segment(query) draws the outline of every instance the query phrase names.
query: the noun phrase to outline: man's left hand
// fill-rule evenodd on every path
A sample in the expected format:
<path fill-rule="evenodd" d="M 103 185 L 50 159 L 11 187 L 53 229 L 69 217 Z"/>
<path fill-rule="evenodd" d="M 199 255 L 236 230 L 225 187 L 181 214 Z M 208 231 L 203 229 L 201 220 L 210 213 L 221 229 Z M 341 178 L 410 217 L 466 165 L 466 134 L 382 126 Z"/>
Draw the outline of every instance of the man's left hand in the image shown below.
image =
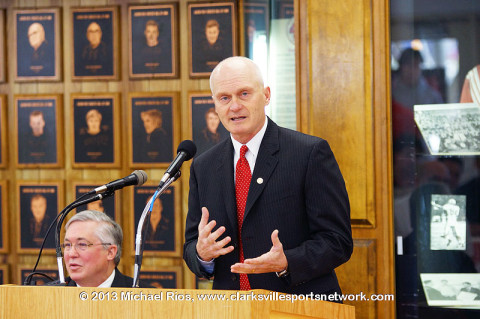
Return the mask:
<path fill-rule="evenodd" d="M 271 238 L 273 246 L 271 247 L 270 251 L 256 258 L 246 259 L 245 258 L 244 263 L 237 263 L 231 266 L 231 271 L 234 273 L 240 273 L 253 274 L 260 273 L 279 272 L 287 268 L 288 262 L 283 250 L 283 246 L 279 239 L 278 235 L 279 231 L 278 230 L 274 230 L 271 235 Z"/>

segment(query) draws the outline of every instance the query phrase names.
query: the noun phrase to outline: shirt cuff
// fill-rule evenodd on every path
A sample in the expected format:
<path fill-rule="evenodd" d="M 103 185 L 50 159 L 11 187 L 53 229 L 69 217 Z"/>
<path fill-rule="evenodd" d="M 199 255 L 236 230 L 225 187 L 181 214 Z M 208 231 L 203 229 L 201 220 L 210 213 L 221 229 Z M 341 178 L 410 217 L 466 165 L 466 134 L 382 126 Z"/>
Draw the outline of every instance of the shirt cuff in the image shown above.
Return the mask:
<path fill-rule="evenodd" d="M 197 258 L 200 263 L 201 267 L 206 273 L 210 275 L 213 274 L 214 270 L 215 263 L 215 259 L 213 259 L 209 261 L 203 261 L 197 254 Z"/>

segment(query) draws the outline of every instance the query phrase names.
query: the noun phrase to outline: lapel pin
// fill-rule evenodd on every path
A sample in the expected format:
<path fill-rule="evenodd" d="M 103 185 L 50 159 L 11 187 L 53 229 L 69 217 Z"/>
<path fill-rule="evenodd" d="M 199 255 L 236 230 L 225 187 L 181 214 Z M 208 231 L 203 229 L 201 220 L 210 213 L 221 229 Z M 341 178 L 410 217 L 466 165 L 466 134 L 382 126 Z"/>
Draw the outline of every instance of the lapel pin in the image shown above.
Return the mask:
<path fill-rule="evenodd" d="M 263 178 L 258 178 L 257 181 L 258 184 L 262 184 L 263 182 Z"/>

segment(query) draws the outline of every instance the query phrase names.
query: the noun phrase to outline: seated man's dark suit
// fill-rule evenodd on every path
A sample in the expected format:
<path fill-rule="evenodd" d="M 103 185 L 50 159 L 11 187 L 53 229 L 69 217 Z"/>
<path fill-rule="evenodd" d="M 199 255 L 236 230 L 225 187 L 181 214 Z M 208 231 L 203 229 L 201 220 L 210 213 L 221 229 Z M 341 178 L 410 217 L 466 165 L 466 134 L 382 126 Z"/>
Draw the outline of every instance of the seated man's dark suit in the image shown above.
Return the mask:
<path fill-rule="evenodd" d="M 341 292 L 334 269 L 349 259 L 353 248 L 351 233 L 349 201 L 344 181 L 331 149 L 325 140 L 280 127 L 268 118 L 268 123 L 255 164 L 248 195 L 242 230 L 242 239 L 245 259 L 258 257 L 272 248 L 271 234 L 275 229 L 279 229 L 279 237 L 288 261 L 289 276 L 279 279 L 275 273 L 248 274 L 251 289 L 263 289 L 296 294 Z M 239 261 L 238 237 L 234 177 L 234 149 L 231 139 L 227 139 L 195 158 L 191 166 L 190 179 L 189 208 L 186 224 L 184 252 L 184 259 L 191 270 L 199 277 L 210 277 L 202 268 L 197 258 L 196 247 L 198 236 L 198 227 L 201 217 L 201 206 L 209 210 L 209 221 L 216 220 L 216 226 L 212 232 L 222 225 L 227 229 L 223 236 L 230 236 L 234 251 L 215 259 L 213 289 L 239 289 L 239 276 L 230 271 L 231 266 Z"/>
<path fill-rule="evenodd" d="M 117 269 L 119 268 L 115 268 L 115 276 L 113 281 L 111 287 L 126 288 L 132 288 L 133 284 L 133 278 L 124 275 Z M 76 282 L 69 277 L 65 278 L 66 286 L 76 286 Z M 153 286 L 145 284 L 140 281 L 139 282 L 139 287 L 142 288 L 154 288 Z M 45 284 L 49 286 L 54 286 L 59 285 L 59 281 L 57 279 L 57 281 L 49 283 Z"/>

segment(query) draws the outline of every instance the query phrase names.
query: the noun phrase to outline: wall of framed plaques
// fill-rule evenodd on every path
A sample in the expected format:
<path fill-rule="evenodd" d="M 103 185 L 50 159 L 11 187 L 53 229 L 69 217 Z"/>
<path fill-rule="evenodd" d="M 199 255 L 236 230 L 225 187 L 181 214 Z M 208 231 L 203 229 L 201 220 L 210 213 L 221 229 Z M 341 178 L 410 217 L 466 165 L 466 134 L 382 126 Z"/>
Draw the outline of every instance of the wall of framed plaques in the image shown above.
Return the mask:
<path fill-rule="evenodd" d="M 477 318 L 480 314 L 480 156 L 480 113 L 478 75 L 480 49 L 477 42 L 480 19 L 480 4 L 475 1 L 464 1 L 453 7 L 449 1 L 436 1 L 434 10 L 429 1 L 418 0 L 400 1 L 391 1 L 392 107 L 393 139 L 394 214 L 396 243 L 396 254 L 397 318 Z"/>
<path fill-rule="evenodd" d="M 124 247 L 120 270 L 128 275 L 133 275 L 134 239 L 138 214 L 175 155 L 177 145 L 186 138 L 202 144 L 202 151 L 228 135 L 208 111 L 212 106 L 208 98 L 210 70 L 224 57 L 236 54 L 254 57 L 254 39 L 269 37 L 270 16 L 287 18 L 293 11 L 293 0 L 217 1 L 158 0 L 154 2 L 138 0 L 66 0 L 61 1 L 43 1 L 32 6 L 23 1 L 0 1 L 0 283 L 20 284 L 36 262 L 39 242 L 47 229 L 32 226 L 33 207 L 39 207 L 45 217 L 44 223 L 76 198 L 90 189 L 128 175 L 135 169 L 145 170 L 150 181 L 142 187 L 117 191 L 113 197 L 87 207 L 103 211 L 120 223 L 124 232 Z M 184 163 L 181 177 L 156 207 L 162 219 L 151 231 L 140 276 L 155 286 L 172 288 L 196 288 L 197 280 L 184 265 L 182 257 L 183 231 L 187 206 L 189 163 Z M 38 267 L 54 277 L 57 264 L 51 242 L 43 253 Z M 160 149 L 151 145 L 163 145 Z"/>

